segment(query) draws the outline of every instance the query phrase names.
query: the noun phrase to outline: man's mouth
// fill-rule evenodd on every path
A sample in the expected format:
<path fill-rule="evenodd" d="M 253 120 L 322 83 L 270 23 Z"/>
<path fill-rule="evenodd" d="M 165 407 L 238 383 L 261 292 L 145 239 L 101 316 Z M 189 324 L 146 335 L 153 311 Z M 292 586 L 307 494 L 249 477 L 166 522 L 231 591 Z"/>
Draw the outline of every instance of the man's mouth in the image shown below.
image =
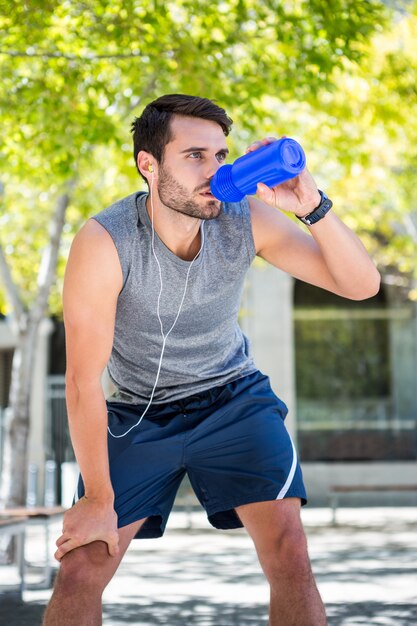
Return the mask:
<path fill-rule="evenodd" d="M 216 199 L 214 195 L 212 194 L 210 190 L 205 190 L 207 191 L 200 192 L 200 196 L 201 195 L 207 198 L 212 199 Z"/>

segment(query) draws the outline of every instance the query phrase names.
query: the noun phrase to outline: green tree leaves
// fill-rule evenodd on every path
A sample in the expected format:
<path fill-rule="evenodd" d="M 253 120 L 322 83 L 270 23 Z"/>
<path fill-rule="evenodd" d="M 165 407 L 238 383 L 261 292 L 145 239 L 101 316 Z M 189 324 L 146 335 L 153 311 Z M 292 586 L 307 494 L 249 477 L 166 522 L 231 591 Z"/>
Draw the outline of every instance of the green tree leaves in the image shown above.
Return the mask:
<path fill-rule="evenodd" d="M 9 3 L 0 0 L 0 179 L 5 190 L 0 200 L 0 239 L 29 305 L 33 293 L 40 254 L 47 241 L 47 225 L 57 198 L 69 181 L 76 181 L 68 210 L 62 252 L 64 260 L 73 233 L 88 216 L 101 209 L 115 198 L 133 191 L 139 185 L 133 162 L 129 129 L 132 118 L 147 102 L 163 93 L 183 92 L 211 97 L 226 108 L 236 124 L 231 140 L 232 159 L 254 138 L 268 134 L 295 134 L 308 151 L 310 168 L 324 187 L 329 187 L 354 225 L 371 236 L 376 222 L 385 228 L 384 249 L 392 242 L 391 211 L 402 213 L 413 200 L 414 184 L 400 186 L 400 179 L 414 180 L 411 144 L 417 131 L 411 111 L 415 110 L 415 16 L 404 12 L 393 21 L 394 14 L 382 2 L 355 0 L 295 0 L 285 3 L 278 0 L 226 0 L 221 2 L 173 0 L 167 2 L 130 0 L 93 0 L 89 2 L 62 0 L 15 0 L 12 12 Z M 380 172 L 388 169 L 390 194 L 380 188 Z M 51 304 L 53 312 L 59 311 L 59 282 Z M 394 207 L 388 197 L 403 198 Z M 406 142 L 401 141 L 407 125 Z"/>

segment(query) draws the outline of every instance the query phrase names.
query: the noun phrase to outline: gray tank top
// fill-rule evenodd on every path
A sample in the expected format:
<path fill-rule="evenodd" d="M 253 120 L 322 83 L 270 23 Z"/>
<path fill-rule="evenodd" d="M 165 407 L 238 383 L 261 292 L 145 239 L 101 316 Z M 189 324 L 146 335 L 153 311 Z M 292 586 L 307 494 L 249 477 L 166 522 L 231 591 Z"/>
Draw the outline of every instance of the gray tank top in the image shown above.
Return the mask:
<path fill-rule="evenodd" d="M 185 299 L 177 322 L 167 340 L 158 384 L 154 395 L 153 404 L 180 399 L 235 380 L 256 370 L 250 351 L 249 343 L 238 324 L 238 314 L 245 275 L 255 255 L 248 201 L 244 199 L 241 203 L 227 203 L 222 205 L 222 212 L 218 218 L 202 222 L 204 233 L 204 247 L 191 267 Z M 160 286 L 158 267 L 151 248 L 151 222 L 145 206 L 147 194 L 139 192 L 122 199 L 93 217 L 110 233 L 117 250 L 123 274 L 123 286 L 118 298 L 113 345 L 107 372 L 118 390 L 109 399 L 129 403 L 148 403 L 155 382 L 163 341 L 157 313 L 157 303 Z M 161 266 L 163 282 L 163 290 L 160 303 L 160 314 L 165 334 L 171 327 L 179 308 L 190 263 L 181 259 L 169 250 L 155 232 L 155 251 Z"/>

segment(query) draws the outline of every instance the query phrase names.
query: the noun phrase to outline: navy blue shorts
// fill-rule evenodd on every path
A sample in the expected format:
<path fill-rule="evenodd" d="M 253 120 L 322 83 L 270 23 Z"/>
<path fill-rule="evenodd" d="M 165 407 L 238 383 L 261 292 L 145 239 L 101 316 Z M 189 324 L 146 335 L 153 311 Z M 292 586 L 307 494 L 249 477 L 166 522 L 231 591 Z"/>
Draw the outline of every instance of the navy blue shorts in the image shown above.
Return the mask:
<path fill-rule="evenodd" d="M 186 473 L 199 501 L 205 509 L 210 522 L 215 528 L 228 529 L 243 527 L 234 507 L 250 503 L 296 497 L 306 504 L 306 494 L 295 448 L 284 424 L 287 408 L 271 389 L 268 376 L 256 372 L 225 385 L 174 402 L 152 405 L 139 425 L 123 438 L 108 437 L 111 481 L 115 492 L 115 509 L 118 515 L 118 526 L 122 527 L 141 519 L 147 518 L 135 538 L 146 538 L 162 536 L 180 484 Z M 124 432 L 140 418 L 146 406 L 107 401 L 110 430 L 116 435 Z M 78 498 L 84 493 L 81 477 L 78 487 Z"/>

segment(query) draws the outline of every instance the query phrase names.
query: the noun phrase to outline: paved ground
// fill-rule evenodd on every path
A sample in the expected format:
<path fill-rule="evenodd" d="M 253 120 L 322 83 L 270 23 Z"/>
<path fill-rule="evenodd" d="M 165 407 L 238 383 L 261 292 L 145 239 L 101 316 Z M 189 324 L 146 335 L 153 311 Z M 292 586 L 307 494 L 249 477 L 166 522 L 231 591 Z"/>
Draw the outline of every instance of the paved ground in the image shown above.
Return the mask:
<path fill-rule="evenodd" d="M 123 626 L 130 623 L 139 626 L 239 626 L 267 624 L 268 591 L 250 541 L 243 531 L 220 532 L 211 529 L 202 514 L 193 514 L 193 528 L 187 531 L 184 516 L 179 513 L 173 515 L 164 539 L 133 542 L 118 573 L 104 594 L 104 626 Z M 338 527 L 331 527 L 329 509 L 307 509 L 303 511 L 313 565 L 319 587 L 327 607 L 330 626 L 417 626 L 417 508 L 388 509 L 341 509 Z M 0 595 L 0 624 L 10 626 L 38 626 L 51 591 L 25 591 L 23 604 L 4 591 Z M 28 544 L 29 559 L 35 561 L 41 557 L 40 528 L 32 528 Z M 12 583 L 11 568 L 0 567 L 0 586 Z M 39 573 L 33 568 L 31 576 Z"/>

